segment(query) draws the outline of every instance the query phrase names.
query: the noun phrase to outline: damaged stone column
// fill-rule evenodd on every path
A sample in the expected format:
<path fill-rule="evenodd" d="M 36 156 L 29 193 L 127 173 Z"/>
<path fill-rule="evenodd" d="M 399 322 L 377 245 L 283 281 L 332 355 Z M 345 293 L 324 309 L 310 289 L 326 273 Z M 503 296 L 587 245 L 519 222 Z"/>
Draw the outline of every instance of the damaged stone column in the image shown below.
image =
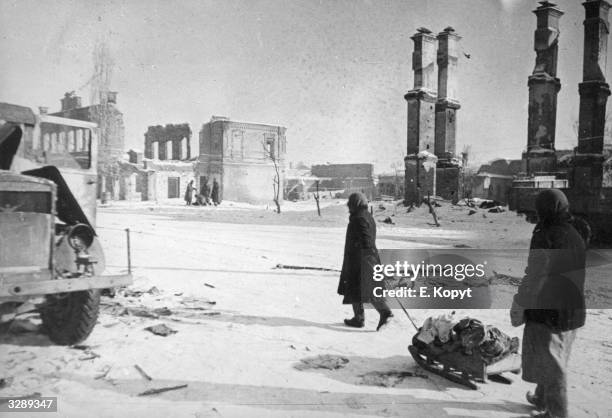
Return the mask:
<path fill-rule="evenodd" d="M 601 153 L 603 149 L 603 140 L 605 124 L 606 103 L 610 90 L 605 78 L 607 53 L 607 43 L 609 28 L 608 15 L 610 4 L 602 0 L 592 0 L 582 3 L 585 9 L 584 36 L 583 81 L 579 86 L 580 101 L 579 120 L 578 153 Z"/>
<path fill-rule="evenodd" d="M 460 36 L 456 34 L 453 28 L 449 26 L 437 35 L 438 43 L 437 61 L 438 67 L 438 89 L 435 120 L 435 154 L 438 160 L 436 171 L 436 187 L 437 195 L 456 202 L 461 198 L 463 181 L 461 161 L 456 158 L 456 142 L 457 112 L 460 107 L 457 94 L 459 50 Z"/>
<path fill-rule="evenodd" d="M 605 177 L 603 171 L 604 162 L 603 147 L 606 113 L 606 105 L 610 90 L 605 78 L 607 54 L 607 42 L 609 30 L 608 16 L 610 4 L 602 0 L 590 0 L 583 3 L 585 9 L 584 34 L 583 82 L 579 84 L 580 105 L 579 112 L 578 144 L 571 177 L 572 186 L 578 193 L 595 194 L 602 187 Z"/>
<path fill-rule="evenodd" d="M 435 124 L 435 155 L 439 158 L 443 159 L 445 158 L 449 159 L 455 157 L 456 151 L 456 111 L 461 107 L 457 98 L 457 71 L 459 55 L 458 47 L 458 43 L 461 37 L 457 35 L 452 27 L 448 27 L 437 35 L 438 43 L 437 61 L 438 69 L 438 88 L 437 101 L 435 107 L 436 111 Z"/>
<path fill-rule="evenodd" d="M 523 155 L 524 171 L 530 174 L 538 172 L 550 172 L 556 170 L 555 139 L 557 104 L 557 95 L 562 84 L 557 76 L 557 65 L 559 30 L 559 21 L 563 13 L 556 5 L 547 1 L 541 1 L 539 6 L 534 12 L 537 18 L 537 27 L 534 34 L 534 47 L 536 54 L 536 62 L 532 75 L 528 77 L 529 95 L 527 149 Z"/>
<path fill-rule="evenodd" d="M 437 160 L 434 154 L 435 142 L 435 104 L 437 100 L 436 47 L 437 40 L 430 30 L 420 27 L 412 38 L 414 45 L 414 51 L 412 55 L 412 66 L 414 73 L 414 87 L 404 97 L 407 102 L 407 155 L 405 159 L 405 203 L 410 204 L 420 203 L 421 197 L 428 194 L 435 195 L 435 164 Z M 433 169 L 430 168 L 433 161 Z"/>

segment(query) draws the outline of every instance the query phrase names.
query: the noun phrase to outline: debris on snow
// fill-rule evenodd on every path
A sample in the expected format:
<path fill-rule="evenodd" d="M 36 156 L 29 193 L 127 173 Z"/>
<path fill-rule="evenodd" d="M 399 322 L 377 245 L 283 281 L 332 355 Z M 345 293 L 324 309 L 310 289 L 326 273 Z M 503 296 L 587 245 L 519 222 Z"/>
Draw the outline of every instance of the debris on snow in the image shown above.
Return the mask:
<path fill-rule="evenodd" d="M 345 366 L 349 362 L 348 358 L 342 356 L 325 354 L 319 356 L 301 359 L 299 363 L 294 367 L 298 370 L 317 369 L 322 369 L 333 370 L 341 368 Z"/>
<path fill-rule="evenodd" d="M 188 387 L 187 383 L 182 385 L 152 389 L 150 389 L 138 394 L 138 396 L 147 396 L 175 390 L 182 389 Z"/>
<path fill-rule="evenodd" d="M 172 329 L 166 325 L 164 324 L 157 324 L 159 325 L 150 326 L 143 329 L 146 330 L 156 335 L 163 336 L 165 337 L 169 335 L 177 333 L 178 331 Z"/>

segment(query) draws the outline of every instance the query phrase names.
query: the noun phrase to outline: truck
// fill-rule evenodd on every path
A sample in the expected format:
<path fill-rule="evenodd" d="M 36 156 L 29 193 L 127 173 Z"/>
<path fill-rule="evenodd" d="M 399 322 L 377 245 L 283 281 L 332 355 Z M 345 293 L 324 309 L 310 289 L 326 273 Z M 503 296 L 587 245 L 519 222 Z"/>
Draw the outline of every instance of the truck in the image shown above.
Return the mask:
<path fill-rule="evenodd" d="M 125 286 L 133 283 L 129 264 L 126 274 L 103 275 L 105 268 L 104 254 L 95 226 L 96 213 L 98 128 L 95 123 L 34 113 L 30 108 L 0 102 L 0 322 L 10 321 L 19 313 L 39 311 L 44 331 L 55 344 L 72 345 L 84 341 L 91 333 L 97 321 L 102 290 Z"/>

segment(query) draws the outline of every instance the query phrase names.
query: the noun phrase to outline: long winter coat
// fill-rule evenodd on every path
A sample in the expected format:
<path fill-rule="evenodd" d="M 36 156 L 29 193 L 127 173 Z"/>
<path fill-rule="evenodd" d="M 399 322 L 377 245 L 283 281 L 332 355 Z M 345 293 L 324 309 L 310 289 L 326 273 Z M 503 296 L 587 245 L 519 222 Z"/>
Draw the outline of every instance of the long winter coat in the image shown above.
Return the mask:
<path fill-rule="evenodd" d="M 216 204 L 220 203 L 219 198 L 219 184 L 215 179 L 213 182 L 211 194 L 211 200 Z"/>
<path fill-rule="evenodd" d="M 189 183 L 186 188 L 185 195 L 184 194 L 184 199 L 189 205 L 192 201 L 194 188 L 192 185 L 192 183 Z"/>
<path fill-rule="evenodd" d="M 576 329 L 584 325 L 586 314 L 585 310 L 584 289 L 586 250 L 584 240 L 572 225 L 566 219 L 551 223 L 536 225 L 531 241 L 530 252 L 526 274 L 515 297 L 515 302 L 526 309 L 525 314 L 525 320 L 542 323 L 550 327 L 554 331 L 566 331 Z"/>
<path fill-rule="evenodd" d="M 577 329 L 585 324 L 585 313 L 584 287 L 586 251 L 584 240 L 568 221 L 564 220 L 546 224 L 538 224 L 533 233 L 527 270 L 514 302 L 527 308 L 524 313 L 525 325 L 523 336 L 522 361 L 523 379 L 529 382 L 547 385 L 565 384 L 568 360 Z"/>
<path fill-rule="evenodd" d="M 381 263 L 375 243 L 376 239 L 376 222 L 365 207 L 350 216 L 346 234 L 343 263 L 338 289 L 338 294 L 343 295 L 343 304 L 348 304 L 371 301 L 372 297 L 371 285 L 372 283 L 373 265 Z"/>

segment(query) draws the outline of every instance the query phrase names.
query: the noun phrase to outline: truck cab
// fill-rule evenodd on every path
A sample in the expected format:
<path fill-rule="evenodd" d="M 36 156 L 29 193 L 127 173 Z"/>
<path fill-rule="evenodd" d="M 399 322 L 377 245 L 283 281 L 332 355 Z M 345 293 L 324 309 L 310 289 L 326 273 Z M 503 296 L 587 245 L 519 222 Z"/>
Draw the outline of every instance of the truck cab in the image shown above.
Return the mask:
<path fill-rule="evenodd" d="M 104 254 L 95 229 L 96 181 L 95 153 L 97 149 L 96 125 L 89 122 L 53 117 L 37 116 L 28 108 L 0 103 L 0 320 L 12 319 L 16 313 L 39 310 L 44 327 L 51 340 L 59 344 L 74 344 L 84 340 L 92 331 L 97 319 L 101 290 L 132 284 L 131 274 L 115 275 L 103 275 L 105 263 Z"/>

